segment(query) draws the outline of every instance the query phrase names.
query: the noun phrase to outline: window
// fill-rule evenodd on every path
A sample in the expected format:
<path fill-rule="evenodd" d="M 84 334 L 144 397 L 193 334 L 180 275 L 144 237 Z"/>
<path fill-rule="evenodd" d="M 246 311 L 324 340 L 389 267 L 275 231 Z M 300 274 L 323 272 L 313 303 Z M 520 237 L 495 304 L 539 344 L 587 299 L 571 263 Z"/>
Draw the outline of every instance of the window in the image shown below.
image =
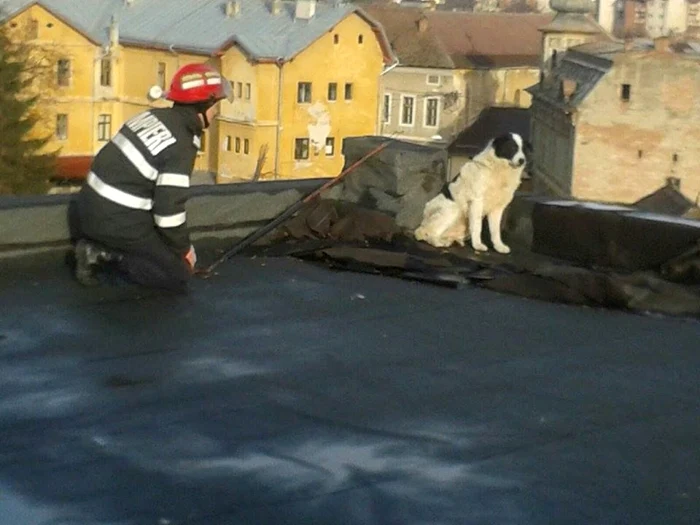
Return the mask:
<path fill-rule="evenodd" d="M 346 100 L 351 100 L 353 97 L 353 84 L 351 83 L 345 83 L 344 94 L 345 101 Z"/>
<path fill-rule="evenodd" d="M 383 122 L 385 123 L 389 123 L 391 118 L 391 94 L 385 94 L 384 96 L 383 115 Z"/>
<path fill-rule="evenodd" d="M 244 139 L 244 154 L 248 155 L 250 150 L 250 143 L 249 139 Z"/>
<path fill-rule="evenodd" d="M 110 140 L 112 134 L 111 130 L 111 126 L 112 120 L 110 114 L 100 114 L 98 117 L 98 141 L 106 141 Z"/>
<path fill-rule="evenodd" d="M 55 135 L 58 140 L 66 140 L 68 136 L 68 114 L 57 114 L 56 121 L 56 131 Z"/>
<path fill-rule="evenodd" d="M 440 86 L 440 76 L 438 75 L 428 75 L 426 81 L 428 85 Z"/>
<path fill-rule="evenodd" d="M 358 36 L 358 44 L 363 44 L 363 35 L 361 34 L 359 35 Z"/>
<path fill-rule="evenodd" d="M 332 137 L 328 137 L 327 139 L 326 137 L 325 154 L 326 156 L 330 157 L 334 156 L 335 150 L 335 139 Z"/>
<path fill-rule="evenodd" d="M 235 151 L 236 153 L 240 153 L 241 147 L 241 141 L 240 137 L 236 137 L 235 140 Z"/>
<path fill-rule="evenodd" d="M 62 87 L 69 86 L 70 82 L 70 59 L 59 59 L 57 65 L 57 84 Z"/>
<path fill-rule="evenodd" d="M 100 86 L 112 86 L 112 62 L 110 58 L 103 58 L 101 61 Z"/>
<path fill-rule="evenodd" d="M 251 98 L 251 85 L 250 83 L 246 83 L 245 88 L 245 98 L 246 100 L 250 100 Z"/>
<path fill-rule="evenodd" d="M 312 90 L 312 86 L 310 82 L 299 82 L 298 84 L 297 103 L 310 103 L 311 101 Z"/>
<path fill-rule="evenodd" d="M 329 83 L 328 86 L 328 101 L 333 101 L 337 100 L 337 83 L 333 82 L 335 83 Z"/>
<path fill-rule="evenodd" d="M 631 85 L 629 84 L 622 84 L 621 91 L 621 100 L 626 102 L 630 100 L 631 92 Z"/>
<path fill-rule="evenodd" d="M 404 125 L 412 126 L 414 122 L 414 114 L 415 96 L 402 96 L 401 120 L 401 124 Z"/>
<path fill-rule="evenodd" d="M 338 34 L 334 34 L 333 40 L 335 45 L 339 43 L 339 36 Z"/>
<path fill-rule="evenodd" d="M 224 140 L 224 150 L 227 151 L 231 151 L 232 143 L 232 137 L 229 135 L 227 135 Z"/>
<path fill-rule="evenodd" d="M 425 100 L 425 106 L 424 127 L 438 127 L 438 117 L 439 99 L 436 97 L 430 97 Z"/>
<path fill-rule="evenodd" d="M 161 89 L 165 90 L 166 86 L 166 64 L 163 62 L 159 62 L 157 70 L 157 78 L 156 83 Z"/>
<path fill-rule="evenodd" d="M 295 149 L 294 156 L 295 160 L 301 160 L 309 158 L 309 138 L 296 138 L 295 141 Z"/>

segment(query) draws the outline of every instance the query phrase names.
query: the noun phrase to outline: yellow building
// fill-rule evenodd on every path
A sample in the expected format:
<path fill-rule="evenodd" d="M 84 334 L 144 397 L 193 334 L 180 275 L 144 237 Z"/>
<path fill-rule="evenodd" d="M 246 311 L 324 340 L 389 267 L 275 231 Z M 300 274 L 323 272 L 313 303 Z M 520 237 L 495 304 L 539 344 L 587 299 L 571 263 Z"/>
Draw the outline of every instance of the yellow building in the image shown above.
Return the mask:
<path fill-rule="evenodd" d="M 216 182 L 232 182 L 252 179 L 256 174 L 262 179 L 331 176 L 339 172 L 343 164 L 341 149 L 344 137 L 377 133 L 379 75 L 394 59 L 382 29 L 357 7 L 304 0 L 293 1 L 231 0 L 224 2 L 189 0 L 105 0 L 100 10 L 86 10 L 81 0 L 0 0 L 6 23 L 19 32 L 26 30 L 52 64 L 53 88 L 44 90 L 41 102 L 47 129 L 55 136 L 48 147 L 60 150 L 60 168 L 64 175 L 85 175 L 91 158 L 129 117 L 147 108 L 168 103 L 148 95 L 153 85 L 166 89 L 175 70 L 185 63 L 211 61 L 234 83 L 235 103 L 222 102 L 220 114 L 207 132 L 195 169 L 217 174 Z"/>

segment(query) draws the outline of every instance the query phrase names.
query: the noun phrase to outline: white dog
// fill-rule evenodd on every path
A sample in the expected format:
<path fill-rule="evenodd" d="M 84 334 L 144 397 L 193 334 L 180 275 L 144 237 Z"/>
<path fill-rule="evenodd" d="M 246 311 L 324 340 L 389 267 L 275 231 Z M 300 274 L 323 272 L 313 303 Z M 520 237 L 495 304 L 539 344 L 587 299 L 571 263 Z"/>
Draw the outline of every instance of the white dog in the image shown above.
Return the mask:
<path fill-rule="evenodd" d="M 443 188 L 442 192 L 429 201 L 424 208 L 422 223 L 414 232 L 415 239 L 426 242 L 436 247 L 447 247 L 455 243 L 463 246 L 467 237 L 467 224 L 472 247 L 477 251 L 487 251 L 487 247 L 482 241 L 482 222 L 484 217 L 488 218 L 489 232 L 494 249 L 500 253 L 510 253 L 510 248 L 501 240 L 501 223 L 504 210 L 511 202 L 514 194 L 521 181 L 521 176 L 526 164 L 530 146 L 521 136 L 515 133 L 510 133 L 491 140 L 484 150 L 463 165 L 458 175 Z"/>

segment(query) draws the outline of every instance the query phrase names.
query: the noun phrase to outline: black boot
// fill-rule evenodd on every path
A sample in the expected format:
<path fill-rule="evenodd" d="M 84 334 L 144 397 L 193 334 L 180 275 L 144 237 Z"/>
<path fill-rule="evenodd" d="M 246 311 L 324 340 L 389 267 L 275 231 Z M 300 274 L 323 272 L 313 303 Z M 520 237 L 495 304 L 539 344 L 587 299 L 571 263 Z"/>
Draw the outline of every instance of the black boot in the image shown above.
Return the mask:
<path fill-rule="evenodd" d="M 84 239 L 80 239 L 76 244 L 75 251 L 76 266 L 75 271 L 76 279 L 82 284 L 86 286 L 95 286 L 101 282 L 97 277 L 97 273 L 105 263 L 118 263 L 122 258 L 121 254 L 111 252 L 106 248 L 90 242 Z"/>

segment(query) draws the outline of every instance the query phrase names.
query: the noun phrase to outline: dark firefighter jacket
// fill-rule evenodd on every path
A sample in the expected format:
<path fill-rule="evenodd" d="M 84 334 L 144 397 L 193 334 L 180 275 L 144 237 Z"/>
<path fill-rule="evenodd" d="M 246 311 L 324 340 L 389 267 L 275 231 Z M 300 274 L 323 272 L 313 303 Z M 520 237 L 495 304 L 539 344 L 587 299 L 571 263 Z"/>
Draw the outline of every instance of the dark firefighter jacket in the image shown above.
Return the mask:
<path fill-rule="evenodd" d="M 195 109 L 187 106 L 147 110 L 127 121 L 115 136 L 97 153 L 80 196 L 82 208 L 90 218 L 89 231 L 98 233 L 99 237 L 126 240 L 137 239 L 152 233 L 154 227 L 166 243 L 178 253 L 186 253 L 190 246 L 185 207 L 191 175 L 201 142 L 202 126 Z"/>

